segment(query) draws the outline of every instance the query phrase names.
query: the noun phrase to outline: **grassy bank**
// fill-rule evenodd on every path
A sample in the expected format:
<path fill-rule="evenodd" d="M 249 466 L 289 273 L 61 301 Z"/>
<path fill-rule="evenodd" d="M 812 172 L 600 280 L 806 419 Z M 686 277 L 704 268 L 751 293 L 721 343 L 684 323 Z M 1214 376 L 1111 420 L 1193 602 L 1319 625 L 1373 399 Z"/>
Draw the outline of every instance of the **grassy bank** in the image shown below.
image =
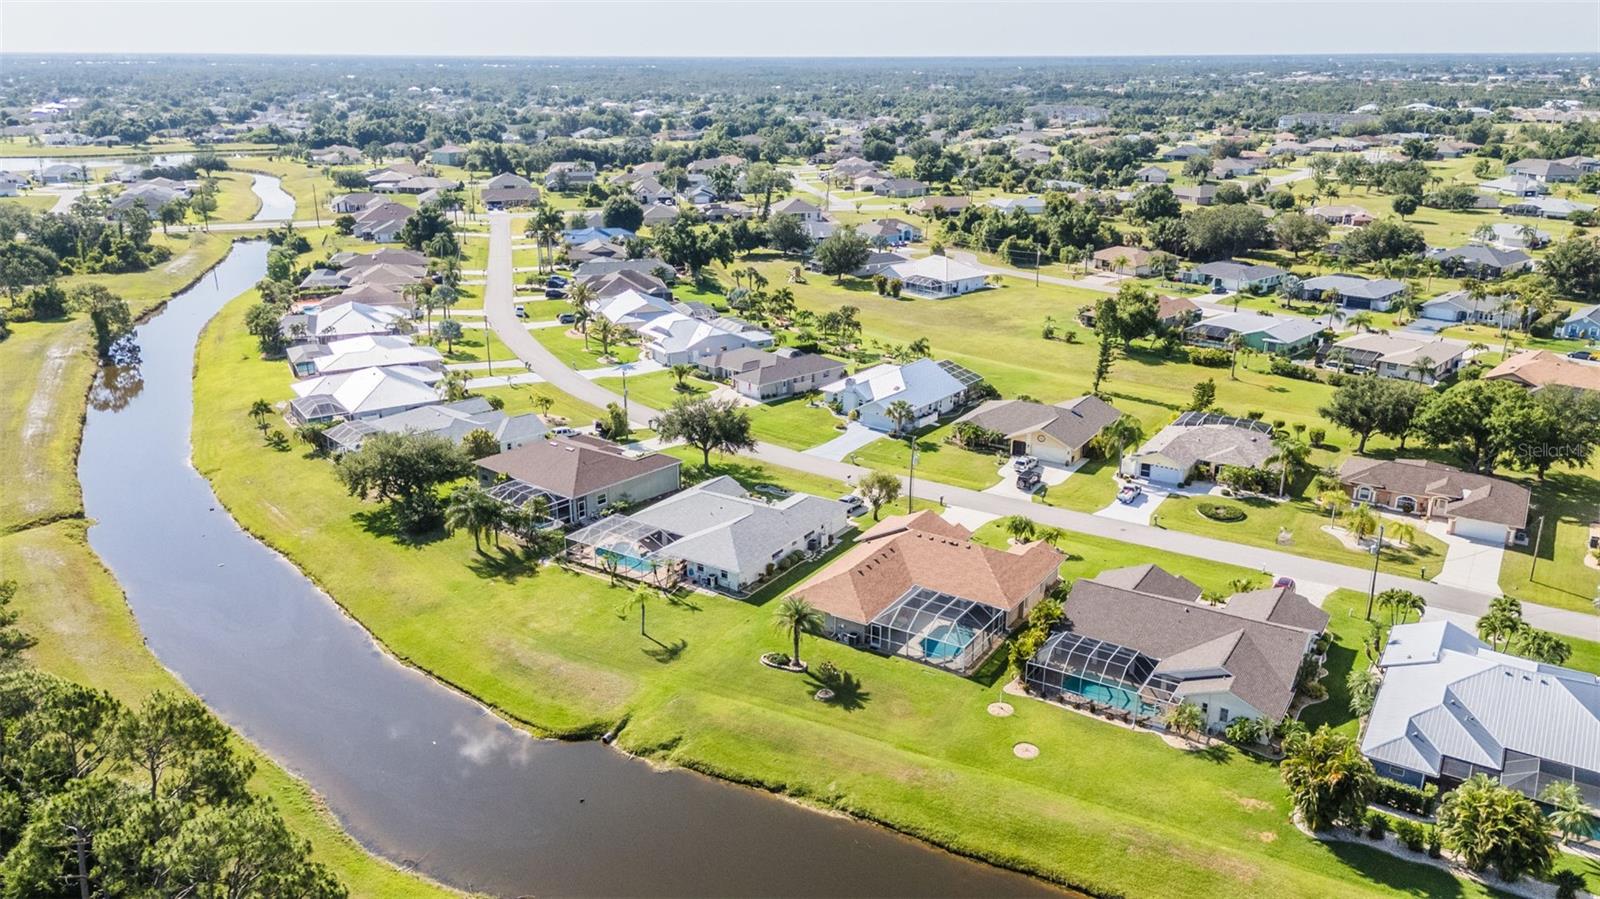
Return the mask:
<path fill-rule="evenodd" d="M 371 507 L 344 494 L 325 460 L 263 447 L 245 412 L 255 396 L 284 400 L 290 390 L 280 365 L 260 362 L 241 326 L 244 306 L 236 301 L 210 325 L 198 347 L 194 460 L 236 517 L 299 564 L 398 656 L 449 680 L 510 716 L 551 734 L 593 734 L 626 719 L 619 742 L 632 751 L 867 817 L 962 852 L 1102 893 L 1180 896 L 1261 895 L 1298 896 L 1416 894 L 1486 895 L 1479 887 L 1357 847 L 1329 847 L 1307 839 L 1289 824 L 1287 802 L 1274 767 L 1224 748 L 1200 755 L 1174 751 L 1154 736 L 1129 732 L 1039 703 L 1021 700 L 1012 718 L 993 718 L 984 707 L 1001 694 L 997 678 L 973 679 L 809 640 L 803 653 L 815 665 L 826 658 L 847 671 L 857 684 L 840 703 L 825 705 L 809 699 L 817 684 L 760 667 L 755 656 L 784 642 L 770 627 L 775 588 L 744 602 L 706 596 L 650 609 L 651 639 L 638 636 L 635 618 L 619 609 L 624 594 L 601 579 L 552 567 L 529 567 L 507 551 L 476 553 L 467 534 L 408 542 L 363 528 Z M 1083 541 L 1071 573 L 1084 574 L 1134 559 L 1125 546 Z M 1039 760 L 1022 762 L 1010 750 L 1021 739 L 1041 747 Z M 1237 574 L 1221 563 L 1204 578 Z M 722 470 L 743 460 L 716 459 Z"/>

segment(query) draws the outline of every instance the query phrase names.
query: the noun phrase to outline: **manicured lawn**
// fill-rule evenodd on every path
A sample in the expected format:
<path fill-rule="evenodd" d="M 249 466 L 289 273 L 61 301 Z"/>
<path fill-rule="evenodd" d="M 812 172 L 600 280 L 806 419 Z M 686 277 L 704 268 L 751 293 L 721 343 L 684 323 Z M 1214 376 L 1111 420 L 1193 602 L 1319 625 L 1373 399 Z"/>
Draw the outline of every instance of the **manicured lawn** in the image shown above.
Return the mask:
<path fill-rule="evenodd" d="M 1596 612 L 1595 601 L 1600 594 L 1600 571 L 1584 564 L 1590 524 L 1600 519 L 1600 467 L 1593 465 L 1580 471 L 1554 470 L 1542 485 L 1530 477 L 1522 483 L 1534 490 L 1534 506 L 1529 519 L 1529 546 L 1514 547 L 1506 552 L 1501 569 L 1500 586 L 1507 593 L 1525 600 L 1588 612 Z M 1537 548 L 1538 560 L 1536 567 L 1533 543 L 1538 531 L 1540 518 L 1544 519 L 1542 540 Z"/>
<path fill-rule="evenodd" d="M 51 210 L 59 200 L 58 195 L 48 194 L 35 191 L 18 196 L 0 198 L 0 207 L 8 205 L 22 207 L 35 212 L 43 212 Z"/>
<path fill-rule="evenodd" d="M 210 221 L 214 223 L 247 221 L 253 218 L 261 208 L 261 199 L 252 191 L 253 179 L 251 175 L 244 172 L 229 171 L 217 174 L 217 209 L 210 213 Z M 191 223 L 201 223 L 201 217 L 192 211 L 188 216 Z"/>
<path fill-rule="evenodd" d="M 992 486 L 1000 481 L 999 467 L 1001 460 L 996 454 L 971 451 L 945 442 L 951 427 L 947 424 L 919 434 L 915 439 L 918 455 L 916 470 L 916 478 L 980 490 Z M 907 473 L 910 463 L 910 449 L 905 439 L 884 437 L 856 450 L 846 461 L 899 474 Z M 923 486 L 924 491 L 937 490 L 936 483 Z"/>
<path fill-rule="evenodd" d="M 1258 586 L 1266 586 L 1260 572 L 1221 561 L 1199 560 L 1191 557 L 1086 534 L 1067 533 L 1057 546 L 1068 556 L 1061 568 L 1062 575 L 1069 583 L 1083 577 L 1091 577 L 1103 571 L 1145 564 L 1156 564 L 1173 573 L 1181 574 L 1207 590 L 1230 592 L 1229 584 L 1242 579 L 1254 582 Z M 1009 539 L 1004 529 L 1004 519 L 998 519 L 982 526 L 973 534 L 976 541 L 1002 549 L 1009 547 Z"/>
<path fill-rule="evenodd" d="M 752 421 L 752 430 L 758 440 L 794 449 L 804 450 L 820 445 L 839 436 L 843 431 L 838 427 L 844 420 L 836 416 L 824 405 L 813 405 L 807 397 L 796 397 L 748 407 Z"/>
<path fill-rule="evenodd" d="M 565 328 L 546 328 L 532 331 L 536 339 L 555 354 L 565 364 L 579 371 L 604 367 L 615 363 L 609 360 L 601 360 L 601 344 L 591 336 L 586 349 L 582 336 L 570 335 Z M 613 342 L 609 350 L 617 363 L 633 362 L 638 360 L 639 354 L 637 347 Z"/>
<path fill-rule="evenodd" d="M 504 411 L 509 415 L 544 412 L 537 402 L 537 397 L 548 397 L 552 402 L 546 421 L 554 425 L 567 424 L 586 425 L 603 416 L 601 410 L 574 398 L 550 385 L 543 383 L 513 385 L 473 391 L 474 395 L 495 396 L 505 401 Z"/>
<path fill-rule="evenodd" d="M 240 520 L 293 558 L 393 650 L 517 718 L 552 732 L 594 734 L 626 720 L 618 742 L 631 751 L 802 797 L 808 802 L 864 815 L 947 846 L 1107 893 L 1185 896 L 1248 895 L 1313 896 L 1378 894 L 1398 889 L 1483 895 L 1443 875 L 1366 852 L 1330 848 L 1304 837 L 1288 823 L 1286 799 L 1273 766 L 1223 749 L 1203 757 L 1174 751 L 1155 737 L 1123 731 L 1043 704 L 1019 700 L 1015 716 L 997 720 L 983 710 L 999 686 L 827 643 L 807 641 L 802 651 L 809 662 L 834 661 L 860 683 L 848 702 L 826 706 L 809 698 L 816 685 L 758 667 L 755 654 L 783 643 L 770 626 L 772 591 L 744 603 L 709 596 L 651 610 L 651 636 L 673 652 L 636 635 L 633 617 L 618 614 L 621 594 L 595 577 L 476 555 L 466 534 L 404 542 L 363 531 L 360 522 L 371 508 L 340 490 L 326 461 L 264 449 L 240 410 L 243 397 L 286 395 L 280 367 L 252 360 L 238 303 L 223 312 L 201 340 L 194 441 L 196 462 Z M 1082 572 L 1155 557 L 1150 551 L 1087 539 L 1071 544 Z M 1039 761 L 1021 762 L 1010 746 L 1022 738 L 1041 747 Z M 1207 582 L 1225 572 L 1173 564 Z"/>
<path fill-rule="evenodd" d="M 553 320 L 563 313 L 572 311 L 571 305 L 563 300 L 526 299 L 519 300 L 517 304 L 523 307 L 527 315 L 527 321 L 532 322 Z"/>
<path fill-rule="evenodd" d="M 515 355 L 492 331 L 482 327 L 463 327 L 463 337 L 449 346 L 441 339 L 434 344 L 444 356 L 447 363 L 480 362 L 490 360 L 507 363 L 507 371 L 523 368 Z M 435 328 L 439 318 L 435 315 Z"/>
<path fill-rule="evenodd" d="M 1086 512 L 1093 512 L 1105 507 L 1115 500 L 1119 486 L 1113 477 L 1116 471 L 1116 463 L 1114 459 L 1095 458 L 1088 461 L 1061 484 L 1047 487 L 1043 492 L 1035 495 L 1035 499 L 1043 504 Z"/>
<path fill-rule="evenodd" d="M 1324 668 L 1327 672 L 1322 682 L 1329 692 L 1326 699 L 1303 710 L 1299 718 L 1311 729 L 1324 725 L 1353 737 L 1359 733 L 1360 721 L 1350 712 L 1347 679 L 1352 669 L 1368 667 L 1373 661 L 1368 655 L 1365 647 L 1369 626 L 1365 617 L 1367 595 L 1357 591 L 1341 589 L 1328 594 L 1321 606 L 1330 616 L 1327 632 L 1332 636 Z"/>
<path fill-rule="evenodd" d="M 1152 516 L 1152 523 L 1169 529 L 1285 551 L 1356 567 L 1371 566 L 1370 553 L 1347 549 L 1337 538 L 1321 530 L 1328 520 L 1311 502 L 1295 499 L 1283 502 L 1253 498 L 1242 499 L 1200 498 L 1169 496 Z M 1419 576 L 1424 567 L 1429 576 L 1436 575 L 1444 563 L 1445 549 L 1440 541 L 1421 532 L 1422 523 L 1417 521 L 1418 532 L 1416 545 L 1398 548 L 1386 545 L 1380 564 L 1383 570 L 1399 575 Z M 1218 522 L 1201 515 L 1196 507 L 1199 502 L 1211 502 L 1243 509 L 1248 517 L 1238 522 Z M 1291 543 L 1279 544 L 1278 539 L 1281 530 L 1287 530 L 1291 536 Z"/>
<path fill-rule="evenodd" d="M 476 277 L 482 277 L 481 273 L 486 270 L 490 240 L 485 239 L 469 238 L 459 241 L 462 250 L 461 267 L 465 272 L 478 273 Z"/>
<path fill-rule="evenodd" d="M 691 399 L 709 394 L 719 386 L 716 382 L 693 376 L 686 379 L 683 390 L 678 389 L 677 380 L 669 370 L 627 377 L 628 399 L 659 411 L 665 410 L 681 399 Z M 608 378 L 596 381 L 616 393 L 622 394 L 622 378 Z"/>

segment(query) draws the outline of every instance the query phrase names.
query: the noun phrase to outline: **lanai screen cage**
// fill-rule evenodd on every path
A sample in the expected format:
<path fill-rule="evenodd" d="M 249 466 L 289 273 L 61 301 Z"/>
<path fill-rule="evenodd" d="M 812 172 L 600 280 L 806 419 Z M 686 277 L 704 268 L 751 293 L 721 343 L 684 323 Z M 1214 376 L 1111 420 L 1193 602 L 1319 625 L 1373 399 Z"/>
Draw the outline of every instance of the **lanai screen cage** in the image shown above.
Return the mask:
<path fill-rule="evenodd" d="M 505 504 L 521 509 L 538 499 L 542 498 L 547 506 L 549 517 L 540 526 L 547 527 L 559 525 L 570 516 L 570 501 L 518 480 L 512 479 L 493 484 L 487 491 L 491 497 Z"/>
<path fill-rule="evenodd" d="M 658 557 L 658 550 L 681 538 L 678 534 L 618 514 L 605 517 L 566 536 L 566 552 L 568 559 L 583 565 L 632 579 L 667 587 L 676 582 L 682 573 L 682 561 Z"/>
<path fill-rule="evenodd" d="M 884 652 L 900 655 L 936 666 L 965 672 L 974 669 L 1005 636 L 1005 611 L 991 606 L 920 586 L 913 586 L 870 622 L 868 630 L 869 646 Z"/>
<path fill-rule="evenodd" d="M 1061 698 L 1093 702 L 1143 716 L 1155 716 L 1175 703 L 1174 692 L 1180 683 L 1177 678 L 1154 672 L 1160 661 L 1126 647 L 1063 630 L 1052 635 L 1025 666 L 1025 681 L 1037 693 L 1051 699 Z"/>

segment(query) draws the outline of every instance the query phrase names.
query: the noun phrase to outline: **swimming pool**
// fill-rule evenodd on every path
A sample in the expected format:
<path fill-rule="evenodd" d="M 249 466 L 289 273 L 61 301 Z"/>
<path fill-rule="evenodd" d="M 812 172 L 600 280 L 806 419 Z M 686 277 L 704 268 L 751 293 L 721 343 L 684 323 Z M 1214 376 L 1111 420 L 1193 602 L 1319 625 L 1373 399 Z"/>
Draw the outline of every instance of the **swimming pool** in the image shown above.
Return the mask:
<path fill-rule="evenodd" d="M 601 547 L 595 549 L 595 554 L 598 559 L 614 561 L 619 570 L 640 573 L 648 573 L 656 566 L 651 560 L 635 556 L 627 553 L 612 549 Z"/>
<path fill-rule="evenodd" d="M 971 629 L 960 625 L 942 624 L 928 632 L 921 640 L 924 657 L 935 662 L 946 662 L 961 654 L 974 639 L 976 633 Z"/>
<path fill-rule="evenodd" d="M 1141 702 L 1137 694 L 1125 688 L 1112 686 L 1069 675 L 1062 679 L 1061 689 L 1090 701 L 1136 713 L 1147 714 L 1153 712 L 1153 707 Z"/>

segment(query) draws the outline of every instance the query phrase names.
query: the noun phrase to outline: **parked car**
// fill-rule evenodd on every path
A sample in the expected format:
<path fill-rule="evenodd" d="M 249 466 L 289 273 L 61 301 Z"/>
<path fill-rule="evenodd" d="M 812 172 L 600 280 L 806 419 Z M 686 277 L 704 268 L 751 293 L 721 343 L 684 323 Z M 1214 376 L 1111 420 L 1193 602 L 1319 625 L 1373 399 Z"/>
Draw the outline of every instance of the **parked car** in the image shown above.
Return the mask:
<path fill-rule="evenodd" d="M 565 288 L 569 282 L 565 277 L 558 275 L 551 275 L 546 279 L 545 286 L 552 288 Z"/>
<path fill-rule="evenodd" d="M 559 436 L 566 437 L 575 436 L 579 433 L 577 429 L 567 426 L 559 426 L 550 429 L 549 433 L 555 436 Z"/>
<path fill-rule="evenodd" d="M 1117 500 L 1123 504 L 1132 504 L 1142 493 L 1142 487 L 1137 484 L 1127 484 L 1120 489 L 1117 495 Z"/>
<path fill-rule="evenodd" d="M 838 502 L 845 507 L 847 516 L 852 518 L 864 514 L 868 511 L 866 503 L 861 497 L 854 494 L 846 494 L 838 497 Z"/>
<path fill-rule="evenodd" d="M 575 313 L 560 313 L 557 318 L 557 321 L 562 324 L 572 324 L 576 323 L 577 317 Z"/>
<path fill-rule="evenodd" d="M 1016 485 L 1019 490 L 1030 493 L 1039 490 L 1043 485 L 1039 472 L 1035 469 L 1019 473 L 1016 480 Z"/>
<path fill-rule="evenodd" d="M 546 289 L 544 294 L 547 299 L 566 299 L 566 293 L 563 289 L 551 287 Z"/>
<path fill-rule="evenodd" d="M 792 492 L 780 486 L 769 484 L 758 484 L 753 489 L 755 492 L 778 499 L 782 499 L 792 495 Z"/>
<path fill-rule="evenodd" d="M 516 316 L 521 319 L 526 319 L 528 315 L 524 305 L 518 304 L 514 306 Z"/>
<path fill-rule="evenodd" d="M 1592 352 L 1587 350 L 1579 350 L 1568 353 L 1568 357 L 1575 360 L 1584 361 L 1592 360 L 1594 356 Z"/>
<path fill-rule="evenodd" d="M 1033 471 L 1039 467 L 1039 460 L 1035 457 L 1024 455 L 1019 455 L 1012 458 L 1011 463 L 1014 470 L 1019 473 Z"/>

